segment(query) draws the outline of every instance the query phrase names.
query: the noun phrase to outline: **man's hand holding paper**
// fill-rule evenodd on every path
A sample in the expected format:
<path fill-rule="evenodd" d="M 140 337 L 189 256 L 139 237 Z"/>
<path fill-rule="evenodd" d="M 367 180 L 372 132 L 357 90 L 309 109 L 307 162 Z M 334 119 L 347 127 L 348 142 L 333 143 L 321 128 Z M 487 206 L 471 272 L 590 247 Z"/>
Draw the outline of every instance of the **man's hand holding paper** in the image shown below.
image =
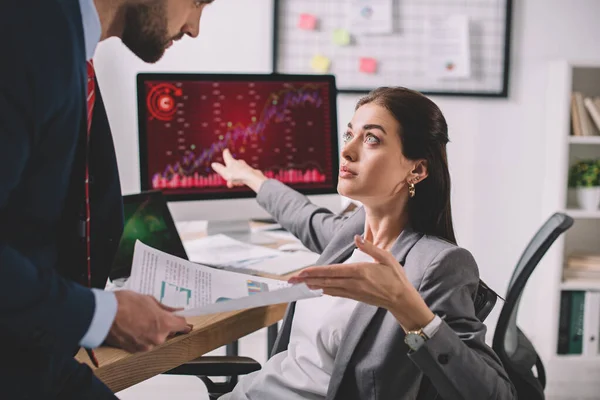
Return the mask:
<path fill-rule="evenodd" d="M 110 345 L 122 348 L 131 353 L 150 350 L 154 347 L 163 343 L 169 337 L 177 333 L 189 333 L 192 328 L 183 317 L 174 314 L 178 309 L 166 306 L 158 302 L 154 297 L 140 294 L 126 290 L 115 292 L 118 305 L 117 313 L 107 337 L 106 342 Z"/>
<path fill-rule="evenodd" d="M 245 274 L 221 270 L 190 262 L 149 247 L 138 241 L 135 248 L 131 275 L 123 288 L 139 293 L 152 296 L 164 305 L 185 309 L 177 313 L 182 316 L 196 316 L 290 302 L 306 298 L 322 296 L 322 291 L 312 291 L 304 284 L 293 286 L 284 281 L 263 278 Z"/>

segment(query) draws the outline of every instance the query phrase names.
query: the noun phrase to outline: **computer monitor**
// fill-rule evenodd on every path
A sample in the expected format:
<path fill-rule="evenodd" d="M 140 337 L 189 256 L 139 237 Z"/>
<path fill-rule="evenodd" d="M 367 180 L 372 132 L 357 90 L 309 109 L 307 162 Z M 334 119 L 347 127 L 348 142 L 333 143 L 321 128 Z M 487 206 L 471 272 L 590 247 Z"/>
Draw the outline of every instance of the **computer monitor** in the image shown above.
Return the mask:
<path fill-rule="evenodd" d="M 124 210 L 124 230 L 120 240 L 117 252 L 110 271 L 109 276 L 112 281 L 130 276 L 135 244 L 138 239 L 145 244 L 170 254 L 184 259 L 188 258 L 186 252 L 164 198 L 160 191 L 149 191 L 136 194 L 123 196 Z"/>
<path fill-rule="evenodd" d="M 212 170 L 211 162 L 222 162 L 222 151 L 228 147 L 235 157 L 264 172 L 268 177 L 277 179 L 306 195 L 337 194 L 338 166 L 337 114 L 335 80 L 333 76 L 311 75 L 142 73 L 138 75 L 139 145 L 141 190 L 161 190 L 169 202 L 194 201 L 203 200 L 202 206 L 194 205 L 198 219 L 228 219 L 267 216 L 252 202 L 226 204 L 221 200 L 250 199 L 256 195 L 248 187 L 227 188 L 225 181 Z M 218 208 L 206 206 L 210 200 L 219 200 Z M 335 196 L 335 205 L 342 205 L 339 196 Z M 178 211 L 171 207 L 177 220 Z"/>

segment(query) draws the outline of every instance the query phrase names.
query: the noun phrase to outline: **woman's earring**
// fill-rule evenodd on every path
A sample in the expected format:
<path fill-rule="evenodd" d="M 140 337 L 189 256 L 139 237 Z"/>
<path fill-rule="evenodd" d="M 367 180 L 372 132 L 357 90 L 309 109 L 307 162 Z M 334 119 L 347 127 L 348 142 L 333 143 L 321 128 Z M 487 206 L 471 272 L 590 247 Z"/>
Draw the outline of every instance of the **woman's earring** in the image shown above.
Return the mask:
<path fill-rule="evenodd" d="M 414 183 L 410 182 L 412 183 L 409 183 L 409 195 L 412 199 L 415 196 L 416 190 Z"/>

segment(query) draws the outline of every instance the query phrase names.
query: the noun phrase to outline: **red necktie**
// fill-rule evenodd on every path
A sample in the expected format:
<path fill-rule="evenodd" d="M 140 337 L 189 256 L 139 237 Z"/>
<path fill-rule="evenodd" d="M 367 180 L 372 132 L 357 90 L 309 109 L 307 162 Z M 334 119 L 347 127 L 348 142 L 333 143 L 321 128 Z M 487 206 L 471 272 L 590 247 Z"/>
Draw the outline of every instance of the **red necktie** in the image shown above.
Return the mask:
<path fill-rule="evenodd" d="M 95 73 L 92 60 L 87 62 L 87 116 L 86 153 L 85 191 L 85 239 L 87 266 L 87 284 L 91 289 L 91 258 L 90 235 L 90 202 L 89 179 L 89 153 L 90 135 L 93 113 L 95 102 Z M 85 349 L 95 367 L 98 368 L 99 364 L 94 352 L 90 349 Z"/>
<path fill-rule="evenodd" d="M 87 281 L 88 287 L 91 287 L 91 259 L 90 236 L 90 202 L 89 179 L 89 153 L 90 133 L 95 102 L 95 74 L 92 60 L 87 62 L 87 129 L 86 152 L 85 194 L 85 239 L 87 262 Z"/>

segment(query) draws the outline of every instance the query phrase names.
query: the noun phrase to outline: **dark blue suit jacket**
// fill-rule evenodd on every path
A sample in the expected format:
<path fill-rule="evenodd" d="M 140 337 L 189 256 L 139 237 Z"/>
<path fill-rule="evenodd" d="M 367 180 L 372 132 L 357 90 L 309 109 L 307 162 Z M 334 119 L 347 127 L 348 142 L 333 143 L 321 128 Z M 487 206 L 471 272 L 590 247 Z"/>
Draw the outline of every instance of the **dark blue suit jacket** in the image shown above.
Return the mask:
<path fill-rule="evenodd" d="M 0 35 L 3 39 L 2 57 L 0 61 L 0 366 L 0 398 L 112 398 L 87 368 L 76 363 L 73 354 L 91 322 L 95 306 L 94 297 L 89 289 L 79 284 L 86 272 L 85 251 L 80 233 L 80 219 L 84 196 L 86 117 L 86 75 L 84 38 L 78 0 L 3 0 L 0 15 Z M 94 286 L 103 288 L 122 230 L 122 200 L 113 143 L 101 98 L 98 94 L 94 117 L 90 150 L 92 237 L 92 273 Z"/>

